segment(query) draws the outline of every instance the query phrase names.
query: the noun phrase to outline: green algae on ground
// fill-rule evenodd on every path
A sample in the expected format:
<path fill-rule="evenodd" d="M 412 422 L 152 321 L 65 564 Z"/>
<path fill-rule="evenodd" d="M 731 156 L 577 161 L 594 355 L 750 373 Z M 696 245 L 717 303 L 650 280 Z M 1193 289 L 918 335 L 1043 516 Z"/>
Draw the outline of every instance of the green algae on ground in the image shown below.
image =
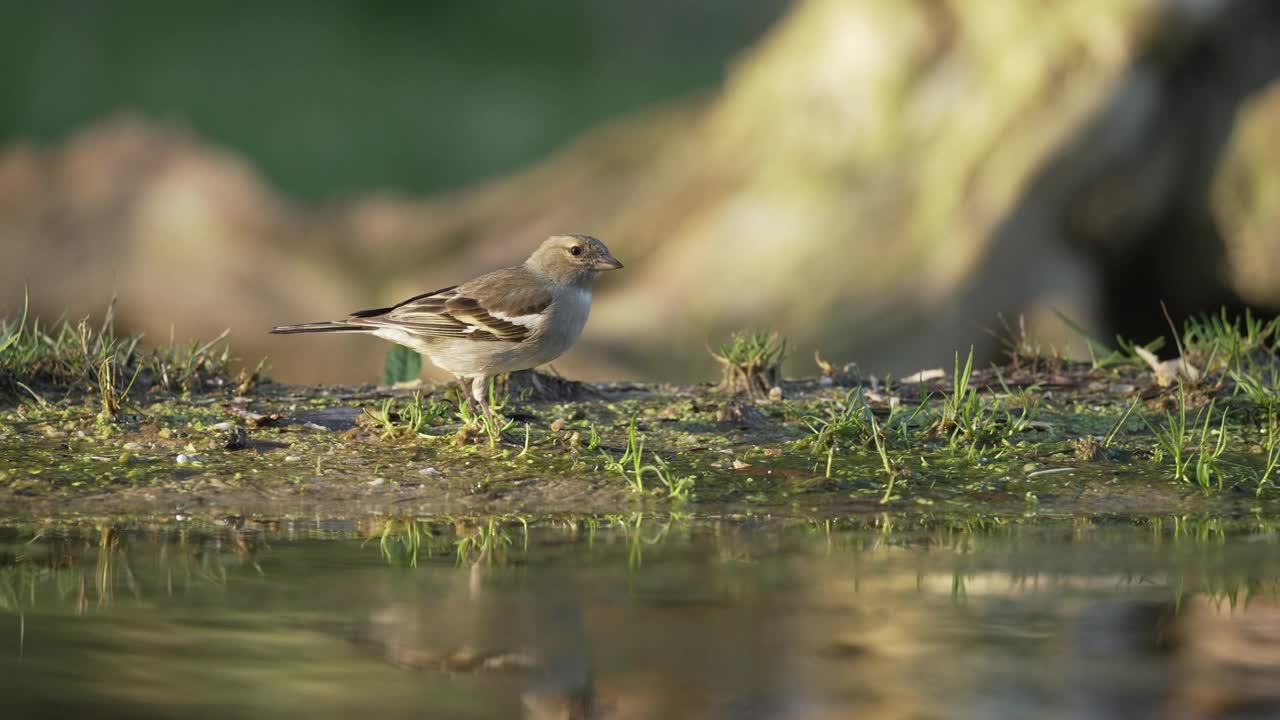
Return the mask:
<path fill-rule="evenodd" d="M 964 510 L 999 508 L 1045 513 L 1118 508 L 1174 511 L 1274 504 L 1268 491 L 1255 498 L 1261 436 L 1243 412 L 1226 426 L 1233 481 L 1208 497 L 1153 460 L 1154 438 L 1132 413 L 1135 396 L 1159 405 L 1168 394 L 1138 372 L 1097 371 L 1080 365 L 1053 376 L 1033 376 L 1015 371 L 979 371 L 971 377 L 980 402 L 996 406 L 1036 398 L 1036 415 L 1014 431 L 1006 426 L 980 445 L 927 431 L 939 397 L 953 391 L 946 379 L 874 390 L 812 380 L 786 382 L 784 400 L 754 406 L 744 420 L 740 401 L 703 387 L 605 385 L 590 387 L 592 398 L 568 402 L 511 401 L 512 431 L 494 448 L 485 441 L 458 443 L 458 425 L 439 404 L 416 433 L 388 432 L 403 408 L 438 398 L 415 399 L 401 391 L 373 388 L 261 386 L 249 398 L 226 393 L 149 397 L 126 408 L 116 422 L 103 422 L 71 398 L 46 405 L 27 403 L 0 412 L 0 492 L 34 509 L 134 502 L 188 506 L 221 502 L 278 505 L 294 502 L 345 502 L 423 507 L 611 511 L 656 504 L 751 507 L 789 513 L 819 506 L 864 511 L 910 507 Z M 672 477 L 692 479 L 678 500 L 650 477 L 642 494 L 609 464 L 626 455 L 632 422 L 648 457 L 659 456 Z M 851 435 L 815 445 L 806 418 L 844 415 L 855 401 L 887 431 L 884 453 Z M 1081 460 L 1078 441 L 1111 434 L 1111 442 L 1099 457 Z M 882 503 L 888 481 L 896 482 L 891 500 Z"/>
<path fill-rule="evenodd" d="M 1280 392 L 1277 388 L 1277 325 L 1246 317 L 1234 323 L 1223 317 L 1192 322 L 1179 341 L 1179 362 L 1146 367 L 1136 346 L 1081 364 L 1032 352 L 1016 341 L 1008 366 L 976 370 L 957 353 L 954 369 L 893 382 L 825 372 L 821 378 L 784 381 L 747 399 L 714 387 L 619 383 L 588 386 L 545 375 L 503 385 L 505 429 L 478 433 L 449 387 L 428 391 L 370 387 L 296 387 L 265 383 L 200 382 L 187 388 L 151 381 L 130 391 L 112 385 L 115 411 L 104 415 L 91 384 L 78 381 L 47 397 L 33 392 L 0 405 L 0 493 L 16 505 L 32 508 L 239 503 L 343 502 L 429 508 L 609 512 L 659 505 L 772 509 L 782 513 L 823 506 L 857 511 L 998 508 L 1038 514 L 1117 507 L 1166 511 L 1273 505 L 1280 454 Z M 125 368 L 109 331 L 92 331 L 63 329 L 72 338 L 97 338 Z M 32 356 L 20 322 L 4 342 Z M 60 367 L 85 381 L 95 368 L 66 361 Z M 200 358 L 210 351 L 195 346 L 185 357 Z"/>

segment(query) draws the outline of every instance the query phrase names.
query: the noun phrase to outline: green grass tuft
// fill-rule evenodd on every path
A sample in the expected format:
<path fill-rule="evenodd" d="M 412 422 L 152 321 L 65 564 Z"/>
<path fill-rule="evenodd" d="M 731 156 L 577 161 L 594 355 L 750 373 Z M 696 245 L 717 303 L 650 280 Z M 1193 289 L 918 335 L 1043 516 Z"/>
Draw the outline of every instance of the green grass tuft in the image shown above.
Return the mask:
<path fill-rule="evenodd" d="M 718 352 L 710 353 L 722 367 L 722 379 L 718 389 L 727 392 L 746 395 L 755 398 L 765 398 L 781 379 L 781 365 L 786 355 L 786 341 L 775 332 L 757 331 L 740 331 L 732 334 L 728 342 L 721 345 Z"/>
<path fill-rule="evenodd" d="M 231 370 L 236 360 L 230 354 L 226 331 L 209 342 L 180 345 L 171 340 L 167 345 L 148 350 L 141 349 L 142 335 L 117 335 L 112 304 L 107 310 L 101 323 L 93 326 L 86 317 L 75 324 L 64 319 L 49 325 L 29 316 L 26 305 L 18 320 L 0 319 L 0 396 L 31 396 L 41 401 L 44 393 L 86 392 L 99 395 L 102 415 L 117 415 L 127 392 L 135 388 L 179 392 L 199 392 L 226 386 L 231 380 Z M 245 373 L 240 390 L 246 390 L 263 368 L 261 363 L 253 375 Z"/>
<path fill-rule="evenodd" d="M 636 427 L 636 419 L 633 415 L 628 428 L 627 441 L 623 454 L 616 459 L 603 449 L 600 452 L 606 471 L 620 476 L 632 491 L 639 494 L 647 493 L 643 478 L 649 473 L 658 480 L 660 487 L 647 492 L 660 491 L 672 500 L 686 500 L 691 498 L 696 479 L 692 476 L 678 476 L 674 474 L 669 464 L 656 454 L 652 454 L 653 461 L 647 464 L 644 461 L 644 440 L 639 434 Z"/>
<path fill-rule="evenodd" d="M 423 430 L 444 418 L 449 409 L 446 403 L 430 398 L 424 399 L 419 392 L 415 392 L 402 403 L 391 397 L 385 399 L 378 410 L 364 409 L 364 413 L 382 430 L 382 439 L 390 439 L 400 437 L 415 437 L 422 434 Z"/>

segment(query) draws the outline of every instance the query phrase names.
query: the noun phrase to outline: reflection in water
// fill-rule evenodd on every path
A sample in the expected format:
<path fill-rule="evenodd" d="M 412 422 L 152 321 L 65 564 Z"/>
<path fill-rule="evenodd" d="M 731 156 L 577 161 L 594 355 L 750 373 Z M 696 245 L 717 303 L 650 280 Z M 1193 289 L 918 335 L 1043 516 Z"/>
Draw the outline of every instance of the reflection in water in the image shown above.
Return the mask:
<path fill-rule="evenodd" d="M 1061 717 L 1065 718 L 1270 717 L 1280 713 L 1280 562 L 1271 526 L 1209 518 L 1056 521 L 986 518 L 958 522 L 903 515 L 807 522 L 636 515 L 527 520 L 519 516 L 146 524 L 138 521 L 66 527 L 0 527 L 0 697 L 29 717 L 92 711 L 94 717 L 277 717 L 789 718 Z"/>

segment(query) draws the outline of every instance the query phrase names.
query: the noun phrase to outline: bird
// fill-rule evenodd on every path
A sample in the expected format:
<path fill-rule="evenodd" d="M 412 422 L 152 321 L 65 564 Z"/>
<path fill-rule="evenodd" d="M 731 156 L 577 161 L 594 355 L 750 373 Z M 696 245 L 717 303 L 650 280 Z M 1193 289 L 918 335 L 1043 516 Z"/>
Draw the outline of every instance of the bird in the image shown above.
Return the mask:
<path fill-rule="evenodd" d="M 501 374 L 533 368 L 553 361 L 573 346 L 587 323 L 592 297 L 592 285 L 599 273 L 624 267 L 598 238 L 582 234 L 549 236 L 522 264 L 493 271 L 461 284 L 417 295 L 392 306 L 353 312 L 347 319 L 276 326 L 270 334 L 330 333 L 366 333 L 396 343 L 426 356 L 434 365 L 454 376 L 469 407 L 474 399 L 490 419 L 494 416 L 486 394 L 490 378 Z"/>

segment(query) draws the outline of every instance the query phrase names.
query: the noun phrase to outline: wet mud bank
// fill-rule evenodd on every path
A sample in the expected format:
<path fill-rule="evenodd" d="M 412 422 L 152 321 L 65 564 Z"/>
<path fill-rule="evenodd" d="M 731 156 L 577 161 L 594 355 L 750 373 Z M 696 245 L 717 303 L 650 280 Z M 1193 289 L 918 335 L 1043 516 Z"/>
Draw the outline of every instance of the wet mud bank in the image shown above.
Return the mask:
<path fill-rule="evenodd" d="M 90 396 L 19 402 L 0 408 L 0 513 L 25 517 L 149 513 L 214 515 L 563 513 L 676 512 L 700 515 L 765 515 L 826 518 L 851 514 L 915 512 L 948 515 L 1273 514 L 1277 508 L 1268 473 L 1276 450 L 1260 404 L 1227 382 L 1167 385 L 1146 371 L 1063 365 L 929 373 L 897 382 L 842 374 L 780 382 L 765 396 L 734 395 L 707 385 L 579 384 L 546 375 L 512 384 L 496 426 L 467 415 L 448 387 L 294 386 L 265 383 L 238 390 L 131 397 L 114 417 L 104 418 Z"/>

